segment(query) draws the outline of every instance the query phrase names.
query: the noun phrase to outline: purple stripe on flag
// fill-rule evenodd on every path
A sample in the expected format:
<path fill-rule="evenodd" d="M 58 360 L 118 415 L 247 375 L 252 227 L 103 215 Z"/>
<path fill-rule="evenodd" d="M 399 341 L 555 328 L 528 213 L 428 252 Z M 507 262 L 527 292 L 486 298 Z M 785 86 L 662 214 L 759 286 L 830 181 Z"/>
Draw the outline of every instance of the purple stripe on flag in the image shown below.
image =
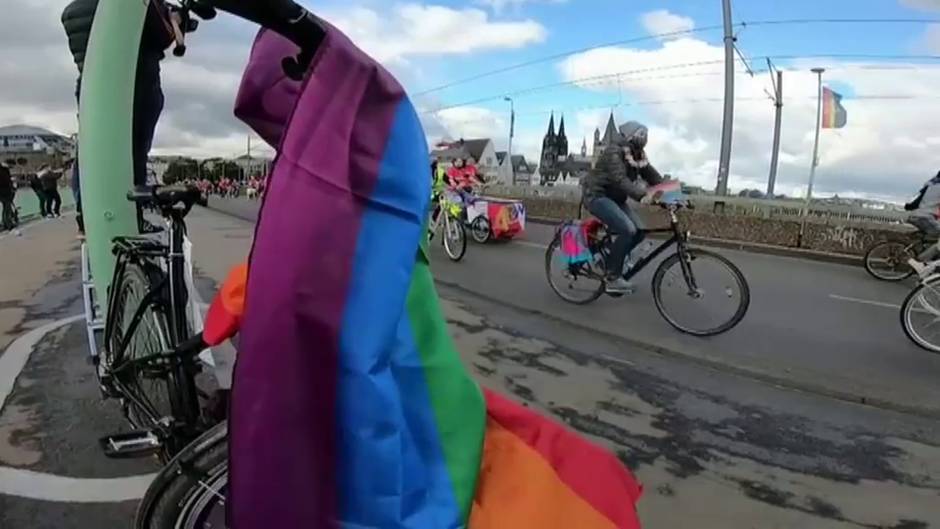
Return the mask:
<path fill-rule="evenodd" d="M 395 80 L 335 29 L 330 28 L 312 77 L 305 83 L 285 134 L 259 221 L 249 269 L 246 308 L 234 377 L 230 440 L 229 523 L 235 529 L 308 528 L 331 527 L 336 521 L 338 507 L 336 425 L 339 333 L 351 280 L 352 266 L 365 201 L 372 193 L 397 106 L 404 94 Z M 265 82 L 267 76 L 277 75 L 270 69 L 248 67 L 239 97 L 239 103 L 265 101 L 265 93 L 249 93 L 278 85 Z M 275 106 L 267 105 L 272 114 L 266 116 L 261 104 L 255 117 L 265 123 L 270 136 L 277 136 L 276 120 L 288 117 Z M 267 49 L 265 40 L 281 38 L 266 32 L 254 51 Z"/>

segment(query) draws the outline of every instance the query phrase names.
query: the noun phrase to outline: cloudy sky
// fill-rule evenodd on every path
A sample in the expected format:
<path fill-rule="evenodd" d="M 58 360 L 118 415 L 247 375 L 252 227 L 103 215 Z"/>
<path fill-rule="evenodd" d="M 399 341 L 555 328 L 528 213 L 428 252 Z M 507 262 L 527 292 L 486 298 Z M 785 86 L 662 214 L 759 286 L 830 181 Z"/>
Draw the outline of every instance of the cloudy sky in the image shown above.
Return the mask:
<path fill-rule="evenodd" d="M 345 30 L 355 41 L 394 72 L 414 96 L 430 139 L 487 136 L 504 149 L 508 139 L 509 106 L 503 96 L 512 96 L 517 114 L 514 150 L 536 159 L 550 113 L 565 114 L 570 145 L 576 150 L 613 111 L 618 120 L 639 119 L 651 126 L 651 158 L 662 170 L 694 184 L 713 187 L 717 165 L 722 107 L 722 59 L 720 2 L 698 0 L 438 0 L 432 2 L 372 0 L 303 0 L 304 4 Z M 825 83 L 844 95 L 850 124 L 844 129 L 823 131 L 817 189 L 821 193 L 897 199 L 913 194 L 922 182 L 940 170 L 940 23 L 940 0 L 794 0 L 787 2 L 735 0 L 735 21 L 752 23 L 739 31 L 738 44 L 755 72 L 753 78 L 739 63 L 731 188 L 764 188 L 769 164 L 774 109 L 766 94 L 771 85 L 764 57 L 769 55 L 784 73 L 785 98 L 782 149 L 778 191 L 795 194 L 804 188 L 811 159 L 816 83 L 811 67 L 826 66 Z M 164 86 L 169 101 L 158 131 L 155 152 L 227 157 L 244 152 L 248 131 L 231 116 L 232 101 L 255 27 L 223 14 L 190 38 L 187 58 L 168 58 L 164 65 Z M 27 123 L 69 133 L 76 130 L 73 92 L 75 71 L 58 18 L 67 0 L 18 0 L 16 9 L 7 10 L 0 50 L 0 124 Z M 919 24 L 758 24 L 762 21 L 826 18 L 919 19 Z"/>

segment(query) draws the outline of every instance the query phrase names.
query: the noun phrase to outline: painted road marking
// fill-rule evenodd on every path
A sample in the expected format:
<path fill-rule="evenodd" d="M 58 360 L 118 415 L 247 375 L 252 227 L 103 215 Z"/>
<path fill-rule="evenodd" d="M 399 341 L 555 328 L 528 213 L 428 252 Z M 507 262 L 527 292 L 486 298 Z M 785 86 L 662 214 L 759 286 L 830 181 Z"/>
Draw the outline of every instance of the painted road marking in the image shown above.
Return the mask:
<path fill-rule="evenodd" d="M 878 307 L 894 309 L 901 309 L 900 305 L 889 303 L 843 296 L 834 294 L 830 294 L 829 297 L 836 300 Z"/>
<path fill-rule="evenodd" d="M 0 494 L 5 494 L 39 500 L 63 502 L 115 502 L 140 499 L 156 474 L 104 479 L 77 478 L 0 466 Z M 77 315 L 46 324 L 28 332 L 11 343 L 0 358 L 0 410 L 2 410 L 13 391 L 16 379 L 26 364 L 35 346 L 46 334 L 65 325 L 84 320 L 84 315 Z"/>
<path fill-rule="evenodd" d="M 95 479 L 89 478 L 75 478 L 6 467 L 0 467 L 0 494 L 9 495 L 44 501 L 78 503 L 105 503 L 135 500 L 142 498 L 156 474 L 151 474 L 120 478 Z"/>

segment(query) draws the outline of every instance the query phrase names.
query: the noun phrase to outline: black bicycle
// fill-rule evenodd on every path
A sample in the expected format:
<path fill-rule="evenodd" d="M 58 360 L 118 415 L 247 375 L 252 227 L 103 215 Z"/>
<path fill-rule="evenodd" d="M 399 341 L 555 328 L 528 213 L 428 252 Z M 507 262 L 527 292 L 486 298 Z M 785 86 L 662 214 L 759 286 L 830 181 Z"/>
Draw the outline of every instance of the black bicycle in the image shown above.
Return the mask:
<path fill-rule="evenodd" d="M 165 462 L 189 443 L 222 419 L 214 410 L 221 393 L 210 394 L 211 384 L 201 391 L 196 384 L 202 368 L 197 356 L 205 347 L 200 335 L 192 335 L 191 319 L 190 295 L 187 280 L 188 263 L 185 258 L 186 229 L 185 218 L 195 204 L 205 204 L 201 192 L 193 186 L 138 187 L 128 194 L 128 199 L 141 207 L 158 211 L 166 221 L 164 236 L 125 236 L 112 239 L 116 263 L 108 296 L 107 311 L 103 323 L 96 319 L 96 301 L 89 277 L 85 277 L 85 306 L 91 352 L 103 395 L 120 401 L 124 413 L 134 431 L 105 437 L 99 441 L 106 455 L 120 458 L 156 455 Z M 100 348 L 97 343 L 99 329 L 103 334 Z"/>
<path fill-rule="evenodd" d="M 652 291 L 657 310 L 668 323 L 683 333 L 698 336 L 710 336 L 723 333 L 733 328 L 744 318 L 750 303 L 749 287 L 743 274 L 734 264 L 721 255 L 689 246 L 689 233 L 680 229 L 677 211 L 686 205 L 673 203 L 661 206 L 668 211 L 670 223 L 668 228 L 644 230 L 647 235 L 668 233 L 670 237 L 631 266 L 626 266 L 622 277 L 629 281 L 670 247 L 676 246 L 676 252 L 662 260 L 653 276 Z M 607 272 L 606 265 L 612 239 L 600 221 L 591 218 L 580 227 L 586 231 L 590 259 L 574 262 L 561 252 L 563 227 L 581 221 L 570 221 L 560 226 L 546 252 L 545 267 L 549 283 L 554 292 L 566 301 L 577 304 L 588 304 L 598 299 L 605 292 Z"/>
<path fill-rule="evenodd" d="M 888 240 L 880 241 L 869 248 L 864 258 L 864 265 L 869 274 L 879 280 L 893 282 L 902 281 L 914 275 L 915 271 L 908 263 L 910 259 L 915 258 L 926 250 L 931 245 L 937 242 L 936 238 L 930 238 L 919 232 L 916 236 L 903 240 Z"/>

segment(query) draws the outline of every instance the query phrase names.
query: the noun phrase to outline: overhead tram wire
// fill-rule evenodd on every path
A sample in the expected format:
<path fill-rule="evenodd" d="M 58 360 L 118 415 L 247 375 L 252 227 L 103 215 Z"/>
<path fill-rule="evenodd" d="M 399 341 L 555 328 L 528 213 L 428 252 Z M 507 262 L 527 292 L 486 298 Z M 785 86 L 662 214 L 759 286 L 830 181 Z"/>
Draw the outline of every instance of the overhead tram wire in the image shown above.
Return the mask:
<path fill-rule="evenodd" d="M 508 92 L 491 95 L 423 111 L 422 114 L 428 114 L 500 100 L 507 96 L 516 97 L 563 87 L 585 85 L 593 82 L 626 78 L 636 80 L 646 80 L 676 78 L 686 78 L 715 75 L 715 72 L 699 72 L 671 76 L 631 77 L 636 74 L 679 69 L 685 69 L 719 64 L 723 64 L 724 60 L 709 60 L 630 70 L 614 73 L 597 75 L 530 87 Z M 795 60 L 827 58 L 832 59 L 929 60 L 940 60 L 940 55 L 891 55 L 869 54 L 812 54 L 808 55 L 755 55 L 752 60 L 766 59 L 781 60 Z M 912 64 L 889 65 L 862 65 L 840 64 L 826 68 L 835 70 L 855 68 L 871 70 L 911 70 L 919 68 Z M 766 73 L 767 69 L 755 69 L 747 74 Z M 780 68 L 784 71 L 800 71 L 796 68 Z M 742 62 L 742 58 L 735 61 Z"/>
<path fill-rule="evenodd" d="M 437 86 L 413 93 L 413 97 L 419 97 L 482 79 L 534 65 L 559 59 L 601 48 L 683 36 L 699 33 L 724 29 L 722 25 L 711 25 L 693 29 L 662 33 L 603 43 L 571 50 L 537 58 L 473 75 L 468 77 L 459 79 Z M 830 24 L 933 24 L 940 23 L 940 18 L 886 18 L 874 19 L 852 18 L 821 18 L 817 19 L 804 18 L 794 19 L 744 21 L 733 24 L 734 28 L 793 25 Z"/>

